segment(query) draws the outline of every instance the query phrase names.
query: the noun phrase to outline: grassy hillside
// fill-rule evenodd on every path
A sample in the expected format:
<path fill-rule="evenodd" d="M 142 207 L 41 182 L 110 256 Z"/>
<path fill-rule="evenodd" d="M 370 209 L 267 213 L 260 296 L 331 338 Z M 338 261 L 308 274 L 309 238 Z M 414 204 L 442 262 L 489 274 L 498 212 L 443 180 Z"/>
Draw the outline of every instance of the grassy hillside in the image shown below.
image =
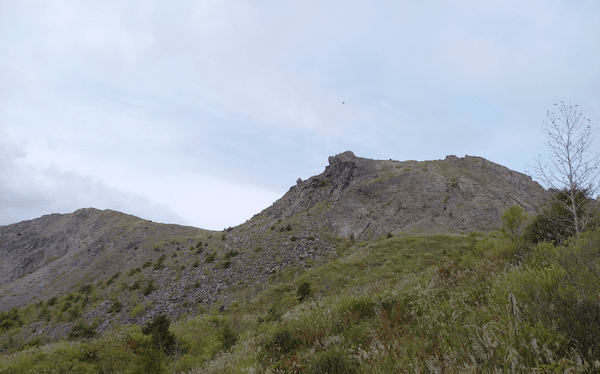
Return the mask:
<path fill-rule="evenodd" d="M 336 259 L 307 270 L 293 267 L 272 275 L 264 290 L 253 287 L 238 287 L 234 302 L 224 311 L 217 302 L 193 318 L 184 315 L 169 325 L 149 322 L 145 328 L 138 326 L 118 326 L 94 338 L 95 331 L 75 317 L 70 332 L 70 340 L 51 341 L 43 334 L 27 342 L 23 331 L 34 319 L 69 318 L 69 310 L 98 302 L 102 287 L 84 287 L 66 296 L 2 314 L 0 324 L 5 355 L 0 356 L 0 373 L 54 372 L 59 373 L 344 373 L 493 373 L 526 373 L 600 372 L 600 231 L 593 231 L 558 248 L 544 243 L 535 246 L 508 239 L 498 234 L 481 235 L 389 236 L 369 243 L 339 239 Z"/>

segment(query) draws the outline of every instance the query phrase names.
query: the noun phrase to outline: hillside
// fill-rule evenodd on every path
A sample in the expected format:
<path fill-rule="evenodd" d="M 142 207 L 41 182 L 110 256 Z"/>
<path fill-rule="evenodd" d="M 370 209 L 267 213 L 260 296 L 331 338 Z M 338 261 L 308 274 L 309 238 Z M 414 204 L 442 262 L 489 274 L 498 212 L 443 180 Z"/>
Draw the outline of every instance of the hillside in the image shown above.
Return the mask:
<path fill-rule="evenodd" d="M 330 158 L 324 173 L 296 183 L 279 201 L 241 225 L 218 233 L 189 227 L 157 224 L 117 212 L 83 209 L 71 214 L 48 216 L 0 228 L 1 284 L 0 343 L 0 373 L 62 372 L 109 373 L 402 373 L 406 372 L 439 373 L 531 373 L 600 373 L 600 232 L 595 227 L 557 248 L 548 243 L 535 244 L 498 232 L 501 214 L 508 206 L 519 205 L 534 215 L 548 198 L 548 193 L 526 176 L 480 158 L 470 157 L 421 162 L 368 160 L 347 152 Z"/>
<path fill-rule="evenodd" d="M 40 218 L 11 225 L 0 227 L 0 253 L 2 260 L 0 267 L 0 294 L 2 302 L 1 311 L 14 307 L 64 294 L 85 283 L 97 283 L 105 281 L 118 272 L 124 272 L 139 266 L 148 261 L 155 261 L 171 244 L 170 242 L 176 239 L 189 245 L 208 232 L 197 228 L 159 224 L 110 210 L 82 209 L 70 214 L 63 215 L 57 214 L 48 215 Z"/>
<path fill-rule="evenodd" d="M 0 269 L 0 312 L 74 292 L 88 283 L 97 288 L 97 301 L 71 314 L 101 321 L 99 332 L 120 324 L 142 324 L 162 312 L 173 318 L 196 313 L 199 306 L 206 308 L 217 305 L 225 309 L 242 290 L 250 298 L 268 288 L 269 283 L 312 269 L 338 257 L 342 248 L 353 242 L 370 241 L 392 234 L 428 234 L 441 233 L 464 234 L 474 231 L 492 231 L 501 225 L 500 214 L 511 205 L 521 205 L 530 213 L 537 213 L 549 194 L 529 177 L 481 158 L 448 156 L 445 160 L 419 162 L 374 160 L 356 157 L 351 151 L 330 158 L 324 173 L 299 182 L 273 205 L 241 225 L 222 232 L 212 232 L 189 227 L 158 224 L 113 211 L 85 209 L 66 215 L 52 215 L 0 228 L 0 254 L 4 260 Z M 53 336 L 60 336 L 68 330 L 69 316 L 42 328 Z M 110 313 L 116 302 L 123 307 L 119 312 Z M 33 326 L 31 332 L 38 331 L 40 326 Z"/>
<path fill-rule="evenodd" d="M 310 218 L 303 219 L 306 225 L 325 226 L 336 236 L 358 240 L 375 239 L 389 233 L 467 233 L 473 231 L 489 231 L 497 228 L 502 224 L 500 216 L 505 209 L 514 205 L 520 205 L 530 214 L 540 213 L 540 206 L 549 200 L 549 193 L 529 177 L 479 157 L 464 157 L 448 156 L 443 160 L 418 162 L 410 161 L 374 160 L 357 157 L 349 151 L 329 158 L 329 165 L 322 174 L 312 177 L 305 181 L 300 180 L 279 200 L 260 215 L 281 219 L 289 219 L 303 213 L 310 214 Z"/>

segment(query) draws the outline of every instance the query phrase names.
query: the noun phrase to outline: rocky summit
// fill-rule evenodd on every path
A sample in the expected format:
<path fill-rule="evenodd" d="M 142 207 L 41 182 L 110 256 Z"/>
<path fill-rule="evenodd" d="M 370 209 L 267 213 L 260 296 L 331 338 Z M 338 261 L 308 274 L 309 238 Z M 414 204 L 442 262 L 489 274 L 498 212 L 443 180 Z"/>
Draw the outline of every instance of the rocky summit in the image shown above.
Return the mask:
<path fill-rule="evenodd" d="M 375 239 L 389 233 L 462 233 L 497 229 L 502 223 L 500 216 L 507 207 L 520 204 L 528 213 L 536 214 L 550 197 L 549 193 L 530 177 L 479 157 L 466 156 L 462 158 L 448 156 L 443 160 L 418 162 L 412 161 L 373 160 L 359 157 L 348 151 L 329 158 L 329 164 L 323 173 L 304 181 L 300 180 L 278 201 L 263 213 L 278 219 L 287 219 L 304 212 L 313 213 L 311 220 L 314 224 L 328 228 L 337 236 L 359 240 Z"/>
<path fill-rule="evenodd" d="M 375 240 L 384 236 L 447 233 L 464 234 L 474 231 L 490 231 L 502 226 L 501 215 L 506 208 L 518 204 L 531 214 L 539 213 L 550 194 L 529 177 L 479 157 L 447 156 L 443 161 L 407 161 L 375 160 L 357 157 L 350 151 L 329 158 L 329 164 L 321 174 L 298 182 L 279 200 L 241 225 L 219 232 L 175 225 L 158 224 L 111 210 L 83 209 L 71 214 L 54 214 L 16 224 L 0 227 L 0 312 L 72 293 L 87 285 L 94 285 L 96 302 L 78 311 L 65 312 L 86 319 L 101 321 L 98 328 L 100 332 L 118 324 L 143 324 L 161 312 L 175 318 L 197 314 L 199 309 L 216 305 L 226 309 L 236 296 L 251 299 L 277 277 L 314 268 L 338 256 L 343 243 Z M 69 328 L 68 322 L 51 325 L 30 327 L 28 334 L 32 337 L 44 331 L 51 336 L 62 336 Z"/>

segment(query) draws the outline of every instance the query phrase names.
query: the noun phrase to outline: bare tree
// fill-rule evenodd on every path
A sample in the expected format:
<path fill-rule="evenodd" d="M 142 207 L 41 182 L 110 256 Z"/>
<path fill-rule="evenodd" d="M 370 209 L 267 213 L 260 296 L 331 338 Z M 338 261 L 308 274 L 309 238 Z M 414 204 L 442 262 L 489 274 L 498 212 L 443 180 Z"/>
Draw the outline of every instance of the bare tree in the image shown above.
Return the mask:
<path fill-rule="evenodd" d="M 568 223 L 577 235 L 585 229 L 589 221 L 589 199 L 595 196 L 599 189 L 598 178 L 600 171 L 600 155 L 591 152 L 597 129 L 593 128 L 589 119 L 585 118 L 579 106 L 562 101 L 554 105 L 558 108 L 558 113 L 552 112 L 547 113 L 548 120 L 543 122 L 542 130 L 546 138 L 545 144 L 549 153 L 549 160 L 545 160 L 538 155 L 532 168 L 534 173 L 550 190 L 554 190 L 554 202 L 564 208 L 568 213 Z"/>

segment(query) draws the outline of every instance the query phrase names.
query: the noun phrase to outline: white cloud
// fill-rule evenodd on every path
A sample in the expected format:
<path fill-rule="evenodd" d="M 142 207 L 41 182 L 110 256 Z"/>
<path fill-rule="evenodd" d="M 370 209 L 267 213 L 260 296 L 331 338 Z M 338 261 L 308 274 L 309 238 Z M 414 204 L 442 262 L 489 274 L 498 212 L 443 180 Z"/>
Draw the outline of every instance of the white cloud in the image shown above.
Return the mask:
<path fill-rule="evenodd" d="M 282 1 L 270 4 L 240 0 L 182 1 L 164 4 L 152 0 L 87 2 L 62 0 L 43 2 L 0 2 L 0 129 L 13 140 L 4 143 L 3 157 L 13 160 L 0 166 L 5 171 L 0 186 L 18 206 L 34 206 L 69 198 L 60 192 L 66 182 L 77 187 L 77 203 L 120 204 L 129 192 L 141 196 L 143 206 L 166 205 L 182 219 L 216 229 L 243 221 L 284 193 L 297 177 L 306 178 L 323 170 L 329 156 L 349 149 L 364 157 L 410 159 L 442 158 L 448 153 L 479 155 L 522 170 L 539 147 L 539 125 L 555 100 L 566 99 L 580 105 L 595 124 L 600 123 L 600 39 L 596 37 L 600 16 L 600 7 L 596 1 L 533 0 L 444 2 L 440 1 Z M 16 190 L 17 181 L 26 188 Z"/>

